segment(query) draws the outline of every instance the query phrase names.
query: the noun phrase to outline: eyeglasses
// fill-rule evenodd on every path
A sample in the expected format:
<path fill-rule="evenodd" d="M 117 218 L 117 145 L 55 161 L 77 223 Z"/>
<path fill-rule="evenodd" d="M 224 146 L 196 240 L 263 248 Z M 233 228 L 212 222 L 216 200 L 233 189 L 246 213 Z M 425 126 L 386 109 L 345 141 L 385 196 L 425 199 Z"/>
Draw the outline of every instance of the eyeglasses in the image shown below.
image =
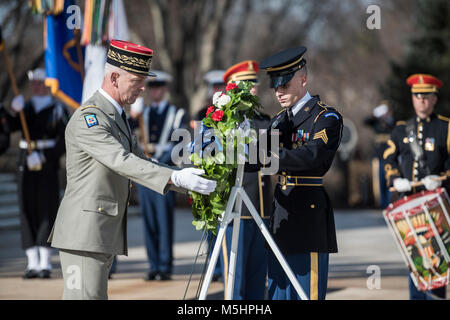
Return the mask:
<path fill-rule="evenodd" d="M 427 93 L 413 93 L 414 96 L 419 99 L 425 99 L 431 97 L 431 95 L 435 94 L 431 92 Z"/>

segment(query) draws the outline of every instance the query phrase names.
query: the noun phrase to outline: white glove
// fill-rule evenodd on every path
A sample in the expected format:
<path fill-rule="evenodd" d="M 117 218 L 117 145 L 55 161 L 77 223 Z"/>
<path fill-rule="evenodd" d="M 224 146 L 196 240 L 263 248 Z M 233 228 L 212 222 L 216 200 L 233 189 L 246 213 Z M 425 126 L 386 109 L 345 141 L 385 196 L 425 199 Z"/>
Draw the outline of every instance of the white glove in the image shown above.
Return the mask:
<path fill-rule="evenodd" d="M 398 178 L 393 181 L 393 185 L 395 189 L 399 192 L 406 192 L 411 191 L 411 184 L 409 180 L 404 178 Z"/>
<path fill-rule="evenodd" d="M 138 97 L 134 103 L 130 105 L 130 114 L 131 114 L 135 117 L 136 117 L 143 112 L 144 106 L 144 101 L 143 97 Z"/>
<path fill-rule="evenodd" d="M 34 151 L 29 155 L 27 157 L 27 165 L 30 171 L 31 170 L 39 170 L 42 164 L 41 156 L 40 156 L 38 152 Z"/>
<path fill-rule="evenodd" d="M 11 107 L 15 112 L 19 112 L 22 110 L 23 110 L 25 103 L 23 95 L 19 94 L 20 95 L 15 96 L 12 101 L 11 103 Z"/>
<path fill-rule="evenodd" d="M 180 187 L 203 194 L 207 195 L 214 191 L 216 187 L 216 181 L 206 179 L 199 176 L 205 173 L 203 169 L 190 168 L 186 168 L 181 170 L 177 170 L 172 173 L 171 178 L 172 182 L 178 187 Z"/>
<path fill-rule="evenodd" d="M 440 176 L 435 175 L 429 175 L 427 176 L 421 180 L 427 190 L 434 190 L 442 185 L 442 181 L 440 180 L 434 180 Z"/>

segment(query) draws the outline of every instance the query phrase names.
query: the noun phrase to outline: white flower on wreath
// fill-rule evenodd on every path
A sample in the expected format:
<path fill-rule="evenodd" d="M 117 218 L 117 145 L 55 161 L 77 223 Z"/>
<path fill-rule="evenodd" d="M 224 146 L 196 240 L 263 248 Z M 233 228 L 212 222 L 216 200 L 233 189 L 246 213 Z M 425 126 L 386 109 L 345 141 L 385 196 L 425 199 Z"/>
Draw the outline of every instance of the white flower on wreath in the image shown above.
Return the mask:
<path fill-rule="evenodd" d="M 213 104 L 217 106 L 218 105 L 218 101 L 220 97 L 223 93 L 224 92 L 219 91 L 215 93 L 214 92 L 213 99 Z"/>
<path fill-rule="evenodd" d="M 217 107 L 220 109 L 231 101 L 231 97 L 225 94 L 221 95 L 218 99 L 217 103 Z"/>

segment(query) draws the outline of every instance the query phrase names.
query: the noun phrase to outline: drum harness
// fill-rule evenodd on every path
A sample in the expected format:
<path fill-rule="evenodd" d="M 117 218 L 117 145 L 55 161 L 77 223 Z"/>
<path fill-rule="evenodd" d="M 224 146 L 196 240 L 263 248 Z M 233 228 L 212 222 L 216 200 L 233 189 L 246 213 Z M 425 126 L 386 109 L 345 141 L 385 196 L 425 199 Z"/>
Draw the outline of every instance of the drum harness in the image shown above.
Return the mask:
<path fill-rule="evenodd" d="M 423 148 L 418 144 L 417 140 L 415 120 L 414 118 L 407 121 L 406 126 L 406 135 L 407 135 L 411 151 L 414 157 L 414 160 L 418 163 L 419 169 L 426 175 L 424 176 L 430 175 L 430 170 L 428 166 Z"/>

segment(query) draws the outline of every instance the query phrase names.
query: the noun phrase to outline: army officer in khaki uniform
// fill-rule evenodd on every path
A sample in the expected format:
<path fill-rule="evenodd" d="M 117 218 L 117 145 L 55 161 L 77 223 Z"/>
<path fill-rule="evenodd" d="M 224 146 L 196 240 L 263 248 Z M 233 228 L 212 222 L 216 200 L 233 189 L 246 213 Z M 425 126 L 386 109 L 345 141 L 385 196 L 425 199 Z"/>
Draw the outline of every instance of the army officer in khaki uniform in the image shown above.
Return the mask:
<path fill-rule="evenodd" d="M 191 168 L 177 170 L 148 160 L 138 147 L 131 131 L 122 107 L 127 104 L 132 104 L 145 87 L 145 77 L 154 75 L 149 72 L 153 51 L 147 48 L 128 42 L 112 40 L 108 51 L 104 80 L 101 88 L 74 113 L 67 126 L 65 134 L 67 159 L 67 186 L 49 241 L 53 247 L 60 249 L 60 257 L 64 283 L 63 299 L 107 299 L 107 283 L 109 270 L 115 254 L 127 254 L 127 206 L 130 195 L 131 180 L 158 192 L 164 195 L 169 189 L 182 190 L 191 190 L 204 194 L 214 191 L 217 182 L 201 178 L 202 170 Z"/>

